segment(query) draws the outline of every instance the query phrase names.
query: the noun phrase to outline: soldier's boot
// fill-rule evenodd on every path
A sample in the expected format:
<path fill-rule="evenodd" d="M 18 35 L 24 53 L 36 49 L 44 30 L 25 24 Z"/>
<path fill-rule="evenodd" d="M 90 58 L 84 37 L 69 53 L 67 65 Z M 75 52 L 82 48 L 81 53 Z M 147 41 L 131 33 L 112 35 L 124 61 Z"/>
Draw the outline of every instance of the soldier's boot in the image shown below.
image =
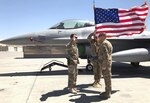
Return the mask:
<path fill-rule="evenodd" d="M 81 91 L 77 88 L 72 88 L 77 92 Z"/>
<path fill-rule="evenodd" d="M 106 99 L 110 98 L 111 96 L 111 89 L 112 91 L 111 86 L 107 86 L 106 88 L 105 86 L 105 92 L 101 93 L 100 96 Z"/>
<path fill-rule="evenodd" d="M 96 88 L 101 88 L 103 86 L 101 84 L 97 83 L 94 85 L 92 86 Z"/>
<path fill-rule="evenodd" d="M 95 81 L 92 83 L 92 87 L 96 82 L 98 81 Z"/>
<path fill-rule="evenodd" d="M 92 84 L 93 87 L 95 87 L 97 83 L 97 81 L 94 81 Z"/>
<path fill-rule="evenodd" d="M 75 91 L 77 92 L 81 91 L 76 87 L 76 83 L 72 86 Z"/>
<path fill-rule="evenodd" d="M 77 94 L 77 92 L 74 88 L 76 87 L 72 84 L 71 85 L 70 84 L 68 89 L 70 93 Z"/>
<path fill-rule="evenodd" d="M 105 99 L 107 99 L 111 97 L 111 92 L 104 92 L 100 94 L 101 97 Z"/>
<path fill-rule="evenodd" d="M 69 92 L 75 94 L 77 94 L 77 91 L 73 88 L 69 88 Z"/>
<path fill-rule="evenodd" d="M 102 85 L 99 81 L 98 83 L 102 88 Z"/>
<path fill-rule="evenodd" d="M 101 85 L 100 80 L 98 80 L 97 83 L 99 86 L 100 87 L 102 87 L 102 83 Z"/>
<path fill-rule="evenodd" d="M 102 86 L 99 81 L 95 81 L 92 86 L 96 88 L 98 88 L 102 87 Z"/>

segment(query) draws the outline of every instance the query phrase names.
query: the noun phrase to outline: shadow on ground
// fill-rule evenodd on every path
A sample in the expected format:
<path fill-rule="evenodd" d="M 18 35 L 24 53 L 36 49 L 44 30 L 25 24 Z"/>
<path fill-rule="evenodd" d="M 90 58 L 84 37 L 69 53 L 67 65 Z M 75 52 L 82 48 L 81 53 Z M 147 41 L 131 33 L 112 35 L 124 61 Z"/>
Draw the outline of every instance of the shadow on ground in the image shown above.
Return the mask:
<path fill-rule="evenodd" d="M 46 101 L 48 99 L 46 98 L 53 97 L 57 97 L 63 95 L 65 95 L 69 93 L 67 89 L 67 88 L 62 89 L 64 90 L 55 90 L 51 92 L 45 93 L 47 94 L 42 94 L 40 100 L 42 101 Z"/>
<path fill-rule="evenodd" d="M 41 101 L 46 101 L 48 98 L 53 97 L 58 97 L 64 95 L 70 94 L 69 96 L 70 98 L 72 97 L 76 97 L 76 96 L 80 98 L 71 99 L 69 99 L 70 102 L 81 103 L 87 103 L 96 102 L 104 100 L 107 100 L 105 99 L 100 97 L 100 91 L 88 90 L 87 88 L 92 84 L 83 84 L 81 85 L 77 85 L 78 88 L 80 88 L 80 92 L 77 94 L 73 94 L 69 93 L 67 88 L 65 88 L 62 90 L 55 90 L 51 92 L 45 93 L 47 94 L 42 94 L 40 100 Z M 113 94 L 119 91 L 120 90 L 113 90 L 112 93 Z M 85 94 L 96 94 L 93 96 L 88 96 Z"/>
<path fill-rule="evenodd" d="M 126 63 L 120 63 L 114 62 L 112 66 L 112 76 L 113 74 L 112 78 L 128 78 L 137 77 L 150 78 L 150 66 L 141 66 L 141 65 L 136 67 Z"/>
<path fill-rule="evenodd" d="M 114 62 L 112 66 L 112 78 L 130 78 L 137 77 L 150 78 L 150 67 L 148 66 L 141 66 L 135 67 L 129 64 L 124 63 L 120 63 Z M 48 69 L 44 71 L 40 72 L 40 69 L 39 71 L 25 72 L 14 72 L 4 73 L 0 73 L 0 77 L 9 76 L 9 77 L 18 76 L 50 76 L 63 75 L 67 75 L 68 73 L 67 69 L 61 68 L 65 70 L 53 70 L 52 68 L 52 71 L 47 71 L 50 69 Z M 93 72 L 91 71 L 86 71 L 85 66 L 82 66 L 78 68 L 79 70 L 79 75 L 93 75 Z"/>
<path fill-rule="evenodd" d="M 78 98 L 68 100 L 71 102 L 78 103 L 85 103 L 98 102 L 102 101 L 107 100 L 107 99 L 100 96 L 100 94 L 99 94 L 92 96 L 88 96 L 85 94 L 77 94 L 81 96 Z M 120 90 L 114 90 L 116 91 L 112 91 L 112 95 L 117 92 Z"/>

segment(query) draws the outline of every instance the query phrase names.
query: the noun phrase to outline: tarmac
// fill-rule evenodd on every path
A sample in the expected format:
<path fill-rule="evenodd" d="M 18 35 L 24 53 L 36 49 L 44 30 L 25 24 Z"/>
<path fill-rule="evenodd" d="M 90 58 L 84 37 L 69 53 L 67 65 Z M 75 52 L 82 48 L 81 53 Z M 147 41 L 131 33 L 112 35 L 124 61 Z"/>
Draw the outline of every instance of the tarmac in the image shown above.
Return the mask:
<path fill-rule="evenodd" d="M 103 78 L 101 80 L 102 88 L 95 88 L 90 85 L 93 83 L 93 72 L 85 69 L 87 62 L 85 59 L 80 59 L 80 63 L 78 66 L 79 72 L 77 80 L 77 86 L 81 91 L 76 94 L 72 94 L 68 92 L 67 85 L 68 81 L 67 68 L 58 66 L 53 66 L 51 71 L 48 69 L 43 70 L 41 74 L 40 71 L 44 64 L 45 64 L 52 60 L 57 60 L 63 62 L 65 65 L 67 62 L 65 58 L 23 58 L 23 52 L 0 52 L 0 94 L 1 100 L 0 98 L 0 103 L 150 103 L 150 62 L 141 62 L 139 67 L 134 67 L 128 63 L 123 63 L 113 62 L 112 69 L 112 93 L 111 98 L 107 99 L 100 98 L 100 93 L 104 91 L 105 86 Z"/>

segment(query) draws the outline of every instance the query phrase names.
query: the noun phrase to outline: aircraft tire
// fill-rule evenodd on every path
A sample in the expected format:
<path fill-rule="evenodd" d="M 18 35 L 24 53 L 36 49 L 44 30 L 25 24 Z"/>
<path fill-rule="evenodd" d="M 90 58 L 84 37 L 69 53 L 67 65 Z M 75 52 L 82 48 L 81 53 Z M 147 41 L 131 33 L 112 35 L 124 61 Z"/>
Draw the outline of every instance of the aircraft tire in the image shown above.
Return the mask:
<path fill-rule="evenodd" d="M 138 62 L 131 62 L 131 66 L 132 65 L 136 67 L 139 66 L 140 63 Z"/>
<path fill-rule="evenodd" d="M 93 65 L 91 64 L 87 64 L 86 69 L 88 71 L 93 71 Z"/>

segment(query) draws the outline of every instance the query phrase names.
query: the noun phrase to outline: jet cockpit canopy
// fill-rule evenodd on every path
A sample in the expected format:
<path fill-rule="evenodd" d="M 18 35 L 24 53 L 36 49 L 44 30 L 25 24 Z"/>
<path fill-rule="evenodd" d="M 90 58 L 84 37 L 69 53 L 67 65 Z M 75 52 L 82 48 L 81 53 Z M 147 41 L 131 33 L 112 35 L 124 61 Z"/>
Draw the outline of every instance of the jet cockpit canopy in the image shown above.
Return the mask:
<path fill-rule="evenodd" d="M 94 26 L 94 22 L 87 21 L 83 20 L 76 20 L 72 19 L 74 20 L 65 20 L 61 22 L 58 23 L 50 28 L 48 29 L 73 29 L 87 27 Z"/>

